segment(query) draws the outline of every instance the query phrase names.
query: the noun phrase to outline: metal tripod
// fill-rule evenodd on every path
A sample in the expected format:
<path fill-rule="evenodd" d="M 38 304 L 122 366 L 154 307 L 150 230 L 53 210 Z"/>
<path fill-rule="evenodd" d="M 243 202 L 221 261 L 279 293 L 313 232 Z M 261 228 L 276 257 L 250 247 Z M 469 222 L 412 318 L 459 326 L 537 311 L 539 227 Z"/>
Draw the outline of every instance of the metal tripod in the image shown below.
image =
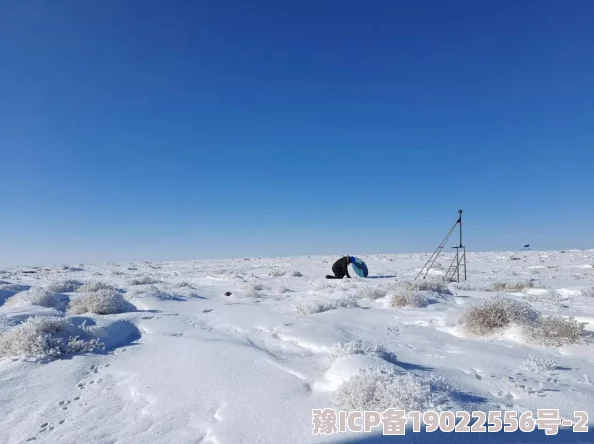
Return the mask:
<path fill-rule="evenodd" d="M 446 273 L 445 278 L 453 281 L 460 282 L 461 265 L 464 269 L 463 272 L 464 280 L 467 280 L 466 263 L 466 254 L 465 247 L 462 243 L 462 210 L 458 210 L 459 217 L 446 236 L 414 279 L 416 280 L 424 271 L 423 279 L 425 279 L 430 270 L 433 266 L 455 229 L 458 224 L 459 226 L 459 245 L 452 248 L 456 248 L 456 253 Z"/>

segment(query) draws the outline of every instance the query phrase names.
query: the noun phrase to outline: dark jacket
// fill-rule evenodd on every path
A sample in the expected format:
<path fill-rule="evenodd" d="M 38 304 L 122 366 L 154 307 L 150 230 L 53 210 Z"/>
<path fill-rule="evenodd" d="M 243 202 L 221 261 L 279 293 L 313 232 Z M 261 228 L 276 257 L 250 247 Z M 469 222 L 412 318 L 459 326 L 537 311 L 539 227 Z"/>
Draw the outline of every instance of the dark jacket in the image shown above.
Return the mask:
<path fill-rule="evenodd" d="M 347 278 L 351 278 L 351 277 L 348 272 L 349 257 L 345 256 L 335 262 L 332 268 L 333 272 L 338 276 L 344 277 L 346 275 Z"/>

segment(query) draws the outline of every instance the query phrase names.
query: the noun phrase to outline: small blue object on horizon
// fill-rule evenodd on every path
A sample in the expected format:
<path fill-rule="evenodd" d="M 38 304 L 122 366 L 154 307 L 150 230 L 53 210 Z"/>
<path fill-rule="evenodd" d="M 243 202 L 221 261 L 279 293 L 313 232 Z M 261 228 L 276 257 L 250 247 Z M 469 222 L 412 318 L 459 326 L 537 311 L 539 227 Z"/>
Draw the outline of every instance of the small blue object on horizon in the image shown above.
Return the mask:
<path fill-rule="evenodd" d="M 355 257 L 354 260 L 356 261 L 352 262 L 353 269 L 358 276 L 363 277 L 368 277 L 368 269 L 365 263 L 360 259 Z"/>

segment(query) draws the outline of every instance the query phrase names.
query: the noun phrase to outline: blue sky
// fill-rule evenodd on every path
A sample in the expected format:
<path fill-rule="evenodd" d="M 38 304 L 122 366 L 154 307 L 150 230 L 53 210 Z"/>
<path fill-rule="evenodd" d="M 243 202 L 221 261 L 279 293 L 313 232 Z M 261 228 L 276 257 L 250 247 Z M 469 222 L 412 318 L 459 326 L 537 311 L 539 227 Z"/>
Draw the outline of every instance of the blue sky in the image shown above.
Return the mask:
<path fill-rule="evenodd" d="M 471 251 L 520 249 L 528 241 L 534 249 L 594 248 L 594 3 L 590 1 L 376 1 L 366 2 L 336 1 L 72 1 L 49 2 L 12 0 L 0 3 L 0 151 L 3 168 L 0 189 L 0 265 L 145 260 L 180 260 L 216 257 L 433 251 L 456 219 L 458 208 L 465 209 L 465 242 Z"/>

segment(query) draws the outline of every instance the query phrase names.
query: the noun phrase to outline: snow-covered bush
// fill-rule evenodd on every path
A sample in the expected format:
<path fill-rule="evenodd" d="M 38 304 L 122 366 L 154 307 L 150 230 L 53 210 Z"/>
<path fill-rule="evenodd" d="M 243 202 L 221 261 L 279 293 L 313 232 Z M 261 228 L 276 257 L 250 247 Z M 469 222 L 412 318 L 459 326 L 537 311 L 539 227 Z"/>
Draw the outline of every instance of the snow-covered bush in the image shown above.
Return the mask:
<path fill-rule="evenodd" d="M 279 291 L 281 294 L 290 293 L 294 291 L 285 286 L 282 286 L 279 290 Z"/>
<path fill-rule="evenodd" d="M 18 321 L 4 315 L 0 314 L 0 333 L 1 333 L 18 324 Z"/>
<path fill-rule="evenodd" d="M 427 297 L 422 293 L 418 291 L 411 290 L 407 288 L 402 288 L 389 293 L 390 297 L 391 295 L 390 305 L 397 308 L 409 306 L 410 307 L 416 307 L 421 308 L 427 306 L 429 302 Z"/>
<path fill-rule="evenodd" d="M 144 294 L 149 297 L 154 297 L 161 300 L 172 301 L 183 301 L 184 298 L 177 294 L 170 293 L 160 290 L 155 286 L 150 286 Z"/>
<path fill-rule="evenodd" d="M 328 311 L 342 307 L 347 308 L 351 308 L 358 307 L 357 299 L 352 296 L 338 299 L 333 299 L 322 302 L 301 302 L 293 307 L 295 312 L 300 315 L 309 315 Z"/>
<path fill-rule="evenodd" d="M 401 375 L 388 368 L 362 373 L 351 378 L 342 384 L 335 392 L 332 397 L 332 403 L 338 409 L 348 411 L 383 411 L 389 408 L 401 409 L 407 411 L 425 411 L 429 409 L 440 410 L 440 401 L 434 398 L 441 396 L 437 393 L 433 393 L 431 384 L 424 380 L 409 373 Z"/>
<path fill-rule="evenodd" d="M 14 307 L 28 304 L 50 308 L 54 308 L 59 309 L 63 308 L 64 302 L 59 296 L 44 289 L 40 288 L 31 288 L 31 289 L 17 293 L 6 300 L 4 307 Z"/>
<path fill-rule="evenodd" d="M 407 281 L 402 283 L 401 285 L 410 290 L 415 291 L 429 291 L 441 294 L 450 295 L 452 294 L 448 287 L 447 282 L 443 279 L 431 279 L 429 280 Z"/>
<path fill-rule="evenodd" d="M 237 297 L 245 299 L 254 298 L 259 298 L 263 297 L 262 291 L 266 290 L 267 288 L 260 284 L 253 284 L 251 285 L 245 285 L 241 291 L 236 293 Z"/>
<path fill-rule="evenodd" d="M 161 300 L 176 301 L 182 301 L 185 299 L 184 298 L 178 295 L 177 295 L 162 291 L 159 291 L 155 293 L 150 293 L 147 295 L 154 297 Z"/>
<path fill-rule="evenodd" d="M 587 324 L 578 322 L 573 318 L 565 318 L 561 316 L 551 316 L 538 318 L 538 322 L 527 325 L 524 330 L 525 336 L 532 341 L 547 346 L 560 346 L 572 344 L 580 342 L 584 336 L 584 329 Z"/>
<path fill-rule="evenodd" d="M 182 301 L 187 300 L 184 298 L 198 297 L 198 294 L 190 289 L 181 288 L 175 293 L 171 293 L 164 291 L 153 285 L 152 286 L 131 289 L 126 295 L 127 299 L 132 300 L 146 298 L 154 298 L 166 301 Z"/>
<path fill-rule="evenodd" d="M 387 293 L 387 291 L 381 288 L 373 286 L 364 286 L 358 290 L 357 294 L 358 298 L 375 300 L 385 297 Z"/>
<path fill-rule="evenodd" d="M 269 272 L 269 276 L 272 277 L 280 277 L 285 275 L 285 272 L 281 270 L 277 269 L 273 269 Z"/>
<path fill-rule="evenodd" d="M 529 304 L 500 296 L 485 300 L 482 304 L 472 307 L 464 313 L 458 323 L 469 333 L 480 336 L 490 334 L 497 330 L 504 328 L 513 324 L 524 326 L 535 323 L 539 317 L 539 312 L 533 309 Z"/>
<path fill-rule="evenodd" d="M 485 287 L 478 284 L 472 284 L 465 282 L 461 283 L 454 283 L 453 286 L 455 289 L 463 291 L 485 291 L 486 289 Z"/>
<path fill-rule="evenodd" d="M 557 363 L 550 359 L 531 355 L 524 361 L 521 367 L 529 371 L 537 373 L 543 373 L 552 371 L 557 369 L 558 367 Z"/>
<path fill-rule="evenodd" d="M 442 263 L 438 262 L 435 262 L 432 267 L 432 269 L 437 270 L 445 270 L 445 269 Z"/>
<path fill-rule="evenodd" d="M 592 288 L 584 289 L 581 292 L 583 296 L 588 297 L 593 297 L 594 299 L 594 287 L 590 287 Z"/>
<path fill-rule="evenodd" d="M 39 359 L 58 358 L 66 354 L 72 353 L 87 352 L 102 348 L 102 345 L 98 339 L 88 339 L 82 338 L 76 333 L 83 333 L 69 323 L 67 319 L 56 317 L 30 317 L 23 323 L 14 327 L 0 335 L 0 356 L 24 359 Z"/>
<path fill-rule="evenodd" d="M 162 281 L 159 279 L 147 276 L 137 278 L 133 279 L 129 282 L 129 286 L 147 285 L 159 283 Z"/>
<path fill-rule="evenodd" d="M 500 281 L 492 284 L 490 291 L 515 292 L 522 292 L 529 288 L 533 288 L 533 283 L 530 281 Z"/>
<path fill-rule="evenodd" d="M 561 303 L 564 299 L 563 295 L 559 292 L 557 290 L 551 289 L 553 290 L 548 290 L 545 295 L 545 298 L 550 301 L 555 301 L 553 302 Z"/>
<path fill-rule="evenodd" d="M 81 282 L 74 280 L 70 279 L 63 281 L 50 283 L 47 287 L 47 290 L 53 293 L 68 293 L 76 291 L 78 288 L 82 286 Z"/>
<path fill-rule="evenodd" d="M 78 315 L 88 313 L 93 313 L 102 315 L 129 312 L 135 309 L 121 294 L 116 291 L 108 289 L 102 289 L 100 290 L 86 293 L 72 300 L 69 305 L 69 314 Z"/>
<path fill-rule="evenodd" d="M 201 297 L 197 291 L 195 291 L 191 288 L 183 288 L 176 292 L 173 296 L 177 298 L 177 300 L 180 300 L 184 298 L 201 298 Z"/>
<path fill-rule="evenodd" d="M 331 362 L 343 357 L 360 354 L 374 356 L 384 359 L 390 362 L 396 362 L 396 357 L 393 353 L 389 352 L 382 346 L 378 344 L 374 344 L 359 340 L 354 340 L 347 342 L 339 343 L 335 345 L 330 355 Z"/>
<path fill-rule="evenodd" d="M 322 281 L 324 282 L 319 282 L 314 285 L 310 291 L 310 293 L 323 292 L 324 292 L 332 288 L 332 284 L 331 286 L 327 281 Z"/>
<path fill-rule="evenodd" d="M 112 285 L 101 281 L 92 282 L 86 283 L 78 288 L 77 291 L 82 293 L 93 292 L 101 290 L 109 290 L 114 291 L 118 290 Z"/>

